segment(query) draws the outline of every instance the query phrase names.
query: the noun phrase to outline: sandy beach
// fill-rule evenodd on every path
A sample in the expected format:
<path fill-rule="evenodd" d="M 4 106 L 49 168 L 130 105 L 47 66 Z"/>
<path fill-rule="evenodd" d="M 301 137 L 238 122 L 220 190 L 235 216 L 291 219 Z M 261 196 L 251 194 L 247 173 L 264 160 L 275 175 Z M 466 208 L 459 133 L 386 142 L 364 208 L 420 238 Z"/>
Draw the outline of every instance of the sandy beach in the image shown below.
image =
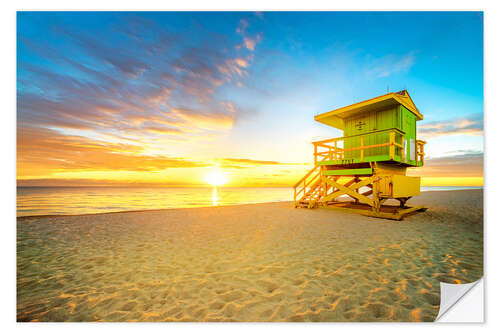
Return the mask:
<path fill-rule="evenodd" d="M 483 190 L 458 191 L 425 192 L 409 201 L 409 205 L 425 204 L 429 209 L 400 221 L 393 221 L 322 209 L 295 209 L 290 202 L 73 216 L 17 218 L 17 321 L 433 321 L 439 310 L 439 282 L 464 283 L 475 281 L 483 275 Z"/>

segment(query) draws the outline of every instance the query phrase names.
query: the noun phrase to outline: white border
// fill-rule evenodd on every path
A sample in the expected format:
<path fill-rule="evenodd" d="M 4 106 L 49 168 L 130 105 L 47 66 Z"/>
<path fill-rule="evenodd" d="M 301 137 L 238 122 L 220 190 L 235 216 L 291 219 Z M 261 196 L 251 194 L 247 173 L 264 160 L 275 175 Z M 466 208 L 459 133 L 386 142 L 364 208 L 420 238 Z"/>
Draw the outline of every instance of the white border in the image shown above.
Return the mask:
<path fill-rule="evenodd" d="M 324 331 L 343 329 L 364 331 L 368 328 L 374 332 L 385 332 L 393 330 L 415 331 L 451 329 L 455 331 L 474 331 L 480 328 L 499 328 L 498 307 L 494 302 L 499 294 L 498 283 L 492 281 L 500 281 L 498 265 L 491 265 L 495 253 L 499 253 L 499 241 L 495 238 L 500 236 L 499 220 L 494 214 L 496 188 L 500 187 L 499 176 L 493 172 L 500 164 L 500 155 L 498 147 L 500 140 L 500 132 L 496 127 L 500 125 L 500 107 L 498 100 L 500 55 L 499 50 L 500 17 L 496 1 L 451 1 L 425 0 L 406 2 L 400 0 L 356 1 L 343 1 L 329 2 L 313 0 L 280 2 L 269 0 L 257 0 L 246 2 L 238 2 L 233 0 L 189 1 L 170 2 L 145 0 L 137 1 L 124 0 L 118 1 L 75 0 L 70 2 L 60 0 L 28 1 L 3 3 L 1 14 L 2 52 L 2 82 L 3 108 L 0 133 L 2 146 L 1 182 L 2 224 L 3 229 L 1 233 L 2 259 L 1 325 L 4 331 L 19 330 L 65 331 L 110 330 L 128 331 L 135 330 L 153 330 L 162 331 L 174 329 L 204 330 L 217 332 L 234 331 L 252 332 L 256 330 L 269 330 L 284 329 L 288 331 L 301 331 L 305 329 L 312 329 Z M 15 41 L 15 10 L 485 10 L 485 124 L 485 154 L 486 158 L 485 169 L 485 233 L 486 321 L 486 325 L 432 324 L 282 324 L 176 324 L 170 323 L 165 325 L 141 324 L 15 324 L 15 242 L 16 238 L 15 227 L 15 92 L 16 64 Z"/>

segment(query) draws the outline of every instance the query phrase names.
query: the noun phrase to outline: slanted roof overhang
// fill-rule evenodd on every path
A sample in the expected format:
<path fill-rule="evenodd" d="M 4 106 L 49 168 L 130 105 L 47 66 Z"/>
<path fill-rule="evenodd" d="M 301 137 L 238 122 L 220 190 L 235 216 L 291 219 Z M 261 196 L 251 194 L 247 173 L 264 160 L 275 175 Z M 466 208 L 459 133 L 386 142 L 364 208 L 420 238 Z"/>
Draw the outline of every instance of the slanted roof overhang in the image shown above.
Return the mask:
<path fill-rule="evenodd" d="M 402 105 L 415 114 L 418 120 L 423 120 L 423 115 L 418 110 L 411 98 L 406 90 L 403 91 L 394 93 L 395 92 L 390 93 L 357 103 L 344 107 L 320 114 L 315 116 L 315 120 L 324 124 L 343 130 L 344 128 L 344 119 L 353 115 L 371 111 L 381 110 L 393 106 Z"/>

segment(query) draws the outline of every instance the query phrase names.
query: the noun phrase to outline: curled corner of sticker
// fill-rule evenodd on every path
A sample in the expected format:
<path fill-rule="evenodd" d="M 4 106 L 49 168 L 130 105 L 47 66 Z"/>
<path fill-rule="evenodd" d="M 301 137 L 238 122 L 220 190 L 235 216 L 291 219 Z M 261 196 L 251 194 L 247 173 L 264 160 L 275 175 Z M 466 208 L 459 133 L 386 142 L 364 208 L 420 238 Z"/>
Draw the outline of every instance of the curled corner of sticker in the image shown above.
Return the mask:
<path fill-rule="evenodd" d="M 474 282 L 465 284 L 452 284 L 440 282 L 440 307 L 439 312 L 436 318 L 436 321 L 440 321 L 439 319 L 453 307 L 463 297 L 482 280 L 482 278 Z"/>

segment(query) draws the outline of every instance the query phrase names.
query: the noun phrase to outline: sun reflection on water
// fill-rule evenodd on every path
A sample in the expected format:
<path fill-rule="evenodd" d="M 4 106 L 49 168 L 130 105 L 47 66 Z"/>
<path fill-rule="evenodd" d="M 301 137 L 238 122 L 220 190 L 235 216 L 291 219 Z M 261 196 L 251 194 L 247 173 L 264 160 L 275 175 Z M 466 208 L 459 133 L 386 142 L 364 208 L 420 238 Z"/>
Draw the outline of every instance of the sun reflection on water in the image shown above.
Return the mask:
<path fill-rule="evenodd" d="M 17 194 L 17 216 L 76 214 L 85 214 L 137 210 L 223 206 L 230 205 L 282 201 L 289 201 L 293 196 L 293 188 L 235 188 L 216 186 L 194 188 L 173 188 L 109 187 L 19 187 Z"/>
<path fill-rule="evenodd" d="M 213 206 L 217 206 L 218 204 L 217 187 L 215 186 L 213 187 L 212 196 L 212 204 Z"/>

